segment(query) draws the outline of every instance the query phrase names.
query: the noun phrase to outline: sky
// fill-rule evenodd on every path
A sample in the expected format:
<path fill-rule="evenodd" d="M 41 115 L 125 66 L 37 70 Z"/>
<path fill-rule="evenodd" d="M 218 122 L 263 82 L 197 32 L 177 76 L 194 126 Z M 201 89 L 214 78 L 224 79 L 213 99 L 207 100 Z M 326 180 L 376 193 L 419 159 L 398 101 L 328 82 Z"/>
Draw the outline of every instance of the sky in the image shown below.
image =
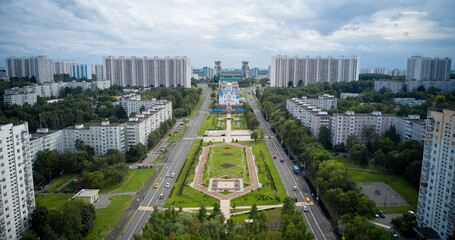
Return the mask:
<path fill-rule="evenodd" d="M 4 67 L 6 58 L 12 56 L 26 56 L 47 55 L 56 60 L 72 60 L 86 64 L 101 64 L 104 56 L 190 56 L 193 68 L 213 67 L 215 60 L 222 60 L 222 68 L 240 68 L 242 60 L 248 60 L 250 67 L 268 68 L 272 56 L 280 55 L 299 56 L 359 56 L 361 68 L 378 67 L 405 69 L 407 56 L 446 57 L 455 59 L 455 1 L 451 0 L 301 0 L 230 0 L 226 1 L 172 0 L 127 0 L 0 0 L 0 66 Z"/>

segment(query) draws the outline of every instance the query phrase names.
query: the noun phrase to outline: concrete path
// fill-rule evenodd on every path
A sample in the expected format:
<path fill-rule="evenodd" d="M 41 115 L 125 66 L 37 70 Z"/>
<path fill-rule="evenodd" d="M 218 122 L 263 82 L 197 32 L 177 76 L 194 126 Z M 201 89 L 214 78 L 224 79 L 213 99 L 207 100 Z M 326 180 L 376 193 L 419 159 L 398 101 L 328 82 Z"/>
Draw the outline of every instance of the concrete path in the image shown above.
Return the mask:
<path fill-rule="evenodd" d="M 227 200 L 220 200 L 220 207 L 221 211 L 224 215 L 226 220 L 230 217 L 230 201 L 229 199 Z"/>

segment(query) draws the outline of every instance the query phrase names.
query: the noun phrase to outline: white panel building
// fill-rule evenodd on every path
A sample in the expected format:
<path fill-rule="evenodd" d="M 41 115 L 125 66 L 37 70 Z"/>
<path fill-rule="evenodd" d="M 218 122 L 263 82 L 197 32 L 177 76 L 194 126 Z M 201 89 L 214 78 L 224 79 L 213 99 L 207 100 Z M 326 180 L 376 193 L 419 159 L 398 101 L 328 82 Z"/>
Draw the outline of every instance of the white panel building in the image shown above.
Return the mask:
<path fill-rule="evenodd" d="M 442 81 L 450 79 L 451 62 L 451 58 L 435 58 L 416 56 L 412 56 L 407 59 L 406 80 L 414 80 L 421 81 L 419 80 L 434 81 Z"/>
<path fill-rule="evenodd" d="M 31 213 L 35 206 L 32 169 L 32 165 L 29 153 L 29 135 L 27 123 L 0 123 L 0 216 L 0 239 L 21 239 L 20 233 L 29 231 L 31 222 Z"/>
<path fill-rule="evenodd" d="M 271 59 L 271 64 L 269 73 L 270 79 L 270 87 L 286 87 L 290 84 L 295 87 L 300 84 L 306 85 L 318 82 L 326 82 L 331 83 L 345 81 L 349 82 L 359 80 L 359 57 L 355 57 L 355 56 L 347 58 L 343 57 L 338 58 L 328 57 L 308 57 L 310 56 L 303 57 L 293 56 L 295 57 L 283 56 L 273 56 Z"/>
<path fill-rule="evenodd" d="M 134 86 L 147 87 L 151 86 L 158 87 L 173 87 L 182 86 L 187 88 L 191 88 L 191 80 L 192 72 L 191 59 L 187 57 L 168 57 L 162 58 L 156 57 L 152 58 L 142 57 L 137 57 L 133 56 L 129 58 L 123 56 L 119 57 L 110 56 L 103 58 L 104 68 L 104 77 L 109 80 L 113 84 L 125 87 L 130 87 Z"/>
<path fill-rule="evenodd" d="M 54 75 L 53 67 L 53 63 L 52 58 L 45 56 L 39 56 L 35 57 L 10 57 L 6 59 L 6 65 L 7 75 L 10 77 L 31 77 L 35 75 L 37 82 L 41 83 L 48 82 L 53 82 L 54 80 L 53 73 Z"/>
<path fill-rule="evenodd" d="M 421 177 L 417 209 L 417 223 L 418 227 L 427 227 L 432 229 L 438 233 L 441 239 L 446 239 L 450 236 L 454 236 L 455 214 L 455 114 L 455 110 L 442 109 L 444 110 L 429 110 L 426 122 L 426 126 L 424 148 L 422 163 Z"/>
<path fill-rule="evenodd" d="M 36 159 L 39 151 L 48 150 L 55 150 L 61 153 L 64 151 L 63 133 L 61 130 L 57 131 L 53 130 L 50 130 L 46 128 L 39 128 L 36 133 L 30 134 L 30 157 L 33 164 Z"/>
<path fill-rule="evenodd" d="M 395 124 L 396 133 L 400 135 L 400 142 L 403 142 L 407 140 L 413 140 L 422 141 L 424 140 L 425 132 L 425 121 L 421 120 L 419 115 L 409 115 L 406 117 L 392 117 L 391 120 L 391 124 Z"/>
<path fill-rule="evenodd" d="M 352 134 L 356 134 L 363 143 L 364 141 L 362 134 L 364 126 L 370 127 L 371 126 L 375 128 L 377 134 L 381 135 L 390 128 L 391 118 L 393 118 L 389 115 L 382 115 L 382 113 L 378 111 L 375 111 L 370 114 L 356 114 L 352 111 L 348 111 L 344 114 L 333 114 L 331 125 L 331 132 L 332 144 L 335 145 L 343 143 L 346 144 L 347 137 Z"/>

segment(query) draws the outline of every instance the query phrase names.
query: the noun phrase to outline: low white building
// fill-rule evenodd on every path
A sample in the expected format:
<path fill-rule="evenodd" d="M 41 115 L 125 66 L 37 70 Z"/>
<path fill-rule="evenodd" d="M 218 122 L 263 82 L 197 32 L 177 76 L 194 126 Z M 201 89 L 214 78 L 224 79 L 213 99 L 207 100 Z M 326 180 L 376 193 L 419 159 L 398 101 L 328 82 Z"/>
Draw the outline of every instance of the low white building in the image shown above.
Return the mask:
<path fill-rule="evenodd" d="M 317 138 L 319 137 L 320 127 L 325 126 L 330 129 L 331 121 L 332 117 L 328 113 L 328 112 L 321 109 L 308 103 L 307 102 L 307 98 L 294 98 L 286 100 L 286 108 L 291 114 L 296 119 L 300 120 L 301 124 L 310 128 L 310 133 Z"/>
<path fill-rule="evenodd" d="M 32 106 L 37 102 L 37 94 L 27 89 L 13 88 L 5 90 L 4 99 L 4 103 L 11 106 L 14 105 L 22 106 L 26 104 L 28 104 Z"/>
<path fill-rule="evenodd" d="M 340 99 L 346 99 L 348 97 L 357 97 L 362 95 L 363 94 L 355 93 L 341 93 L 340 95 Z"/>
<path fill-rule="evenodd" d="M 81 189 L 78 193 L 73 196 L 74 199 L 80 199 L 84 201 L 89 204 L 92 204 L 96 203 L 99 199 L 99 194 L 98 196 L 99 189 Z"/>
<path fill-rule="evenodd" d="M 45 150 L 55 150 L 61 153 L 64 152 L 63 131 L 59 130 L 60 131 L 51 130 L 44 128 L 39 128 L 36 133 L 30 134 L 30 156 L 33 163 L 36 160 L 38 152 Z"/>
<path fill-rule="evenodd" d="M 157 99 L 153 98 L 150 100 L 142 100 L 140 95 L 137 95 L 133 93 L 133 94 L 124 95 L 121 100 L 122 106 L 127 114 L 127 116 L 130 116 L 132 112 L 138 113 L 142 112 L 140 110 L 142 106 L 144 110 L 156 107 L 166 106 L 170 111 L 172 111 L 172 107 L 171 102 L 170 102 L 166 100 L 155 100 Z"/>

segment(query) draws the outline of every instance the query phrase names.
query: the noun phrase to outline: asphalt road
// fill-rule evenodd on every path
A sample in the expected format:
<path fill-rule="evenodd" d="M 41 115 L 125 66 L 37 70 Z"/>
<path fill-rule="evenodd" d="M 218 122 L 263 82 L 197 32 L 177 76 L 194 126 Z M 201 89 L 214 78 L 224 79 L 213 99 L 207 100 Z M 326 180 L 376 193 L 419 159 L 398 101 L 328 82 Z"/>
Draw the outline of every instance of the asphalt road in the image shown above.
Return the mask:
<path fill-rule="evenodd" d="M 262 128 L 264 128 L 265 142 L 267 146 L 274 162 L 287 194 L 293 198 L 297 198 L 299 202 L 305 201 L 305 197 L 310 197 L 311 201 L 316 200 L 311 197 L 310 189 L 302 176 L 294 174 L 293 169 L 294 164 L 292 162 L 288 157 L 282 148 L 279 141 L 275 137 L 270 125 L 264 118 L 262 113 L 259 109 L 253 96 L 254 92 L 254 88 L 247 91 L 247 100 L 254 111 L 259 121 Z M 308 230 L 314 234 L 316 240 L 327 240 L 338 239 L 334 233 L 329 220 L 325 216 L 320 207 L 314 202 L 316 204 L 308 206 L 308 212 L 304 212 L 302 207 L 297 207 L 302 214 L 308 226 Z M 293 190 L 294 186 L 297 186 L 297 191 Z M 280 162 L 280 158 L 284 160 L 284 162 Z M 272 157 L 276 155 L 276 160 Z"/>
<path fill-rule="evenodd" d="M 205 114 L 207 114 L 210 101 L 210 95 L 211 91 L 208 87 L 204 86 L 204 99 L 192 118 L 187 125 L 188 129 L 182 139 L 178 140 L 173 144 L 170 147 L 167 152 L 167 161 L 163 161 L 163 169 L 152 186 L 148 191 L 145 197 L 135 200 L 140 202 L 139 206 L 147 206 L 152 207 L 157 206 L 162 209 L 172 188 L 187 157 L 193 144 L 194 140 L 197 136 L 198 131 L 205 118 Z M 120 235 L 118 239 L 133 239 L 135 234 L 140 234 L 147 220 L 149 219 L 151 212 L 142 210 L 136 210 Z M 175 178 L 165 177 L 166 173 L 170 174 L 175 173 Z M 154 187 L 156 183 L 160 184 L 158 188 Z M 166 183 L 170 183 L 170 187 L 165 187 Z M 161 194 L 163 194 L 163 198 L 159 199 Z"/>

